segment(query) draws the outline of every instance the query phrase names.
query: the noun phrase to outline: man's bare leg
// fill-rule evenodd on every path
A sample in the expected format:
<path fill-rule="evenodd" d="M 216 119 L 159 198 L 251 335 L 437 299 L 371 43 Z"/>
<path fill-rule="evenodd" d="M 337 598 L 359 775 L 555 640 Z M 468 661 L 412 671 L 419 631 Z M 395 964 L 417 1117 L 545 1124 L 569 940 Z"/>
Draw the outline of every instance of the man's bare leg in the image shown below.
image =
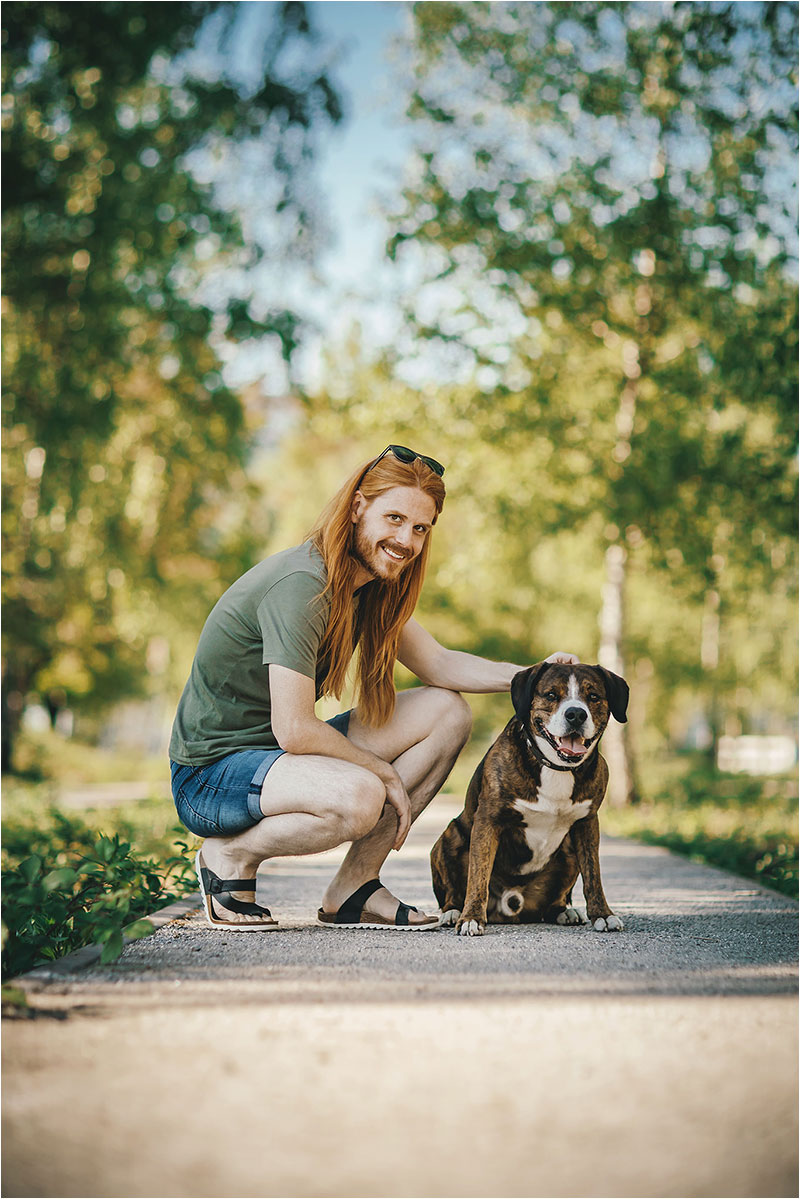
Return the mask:
<path fill-rule="evenodd" d="M 346 859 L 324 895 L 323 908 L 334 912 L 362 883 L 377 876 L 394 842 L 398 822 L 393 809 L 384 810 L 385 791 L 377 776 L 347 762 L 318 756 L 283 754 L 268 771 L 260 796 L 264 819 L 244 832 L 226 837 L 205 838 L 202 848 L 203 863 L 221 878 L 253 879 L 260 863 L 270 858 L 318 853 L 352 840 Z M 414 820 L 437 793 L 469 735 L 472 712 L 459 694 L 432 688 L 417 688 L 398 694 L 394 717 L 381 729 L 370 729 L 353 714 L 347 738 L 394 765 L 407 788 Z M 370 897 L 369 909 L 392 920 L 399 901 L 383 888 Z M 259 918 L 226 913 L 224 918 L 251 922 Z M 233 893 L 239 898 L 252 900 L 252 893 Z M 411 913 L 411 922 L 424 918 Z"/>
<path fill-rule="evenodd" d="M 357 745 L 392 763 L 405 784 L 411 804 L 412 823 L 441 788 L 469 736 L 472 718 L 470 708 L 459 694 L 434 688 L 421 688 L 399 693 L 393 720 L 382 729 L 371 729 L 360 722 L 355 712 L 347 735 Z M 397 816 L 387 804 L 380 821 L 364 836 L 354 841 L 342 865 L 326 891 L 322 907 L 333 913 L 363 883 L 378 876 L 393 845 L 397 827 Z M 397 910 L 398 899 L 384 888 L 369 897 L 369 910 L 392 920 Z M 409 914 L 410 923 L 422 922 L 426 914 Z"/>
<path fill-rule="evenodd" d="M 262 789 L 261 806 L 265 816 L 259 823 L 235 835 L 205 838 L 201 848 L 203 864 L 223 879 L 255 879 L 259 864 L 268 858 L 319 853 L 363 835 L 380 820 L 386 793 L 377 776 L 350 763 L 316 755 L 301 756 L 285 754 L 274 763 L 267 776 L 271 784 L 268 794 Z M 259 917 L 224 911 L 224 919 L 235 922 L 257 922 Z M 252 901 L 252 893 L 233 892 L 235 898 Z"/>

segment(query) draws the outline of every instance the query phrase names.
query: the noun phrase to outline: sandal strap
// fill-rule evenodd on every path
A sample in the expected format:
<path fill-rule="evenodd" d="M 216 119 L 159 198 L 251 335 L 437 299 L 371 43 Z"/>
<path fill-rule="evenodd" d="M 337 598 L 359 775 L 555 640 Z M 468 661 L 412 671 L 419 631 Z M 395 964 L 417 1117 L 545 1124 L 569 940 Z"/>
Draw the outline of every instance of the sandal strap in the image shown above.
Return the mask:
<path fill-rule="evenodd" d="M 336 914 L 335 923 L 358 923 L 367 899 L 377 890 L 384 886 L 378 877 L 365 883 L 352 894 L 341 906 Z"/>
<path fill-rule="evenodd" d="M 216 894 L 216 901 L 220 906 L 232 912 L 242 914 L 267 917 L 273 919 L 270 910 L 257 904 L 240 901 L 226 894 Z"/>
<path fill-rule="evenodd" d="M 224 892 L 239 891 L 256 891 L 256 879 L 225 880 L 221 879 L 205 866 L 201 866 L 201 873 L 203 886 L 206 893 L 218 895 Z"/>
<path fill-rule="evenodd" d="M 410 924 L 409 915 L 411 911 L 417 912 L 419 910 L 415 907 L 399 901 L 394 923 L 398 926 L 405 926 Z"/>

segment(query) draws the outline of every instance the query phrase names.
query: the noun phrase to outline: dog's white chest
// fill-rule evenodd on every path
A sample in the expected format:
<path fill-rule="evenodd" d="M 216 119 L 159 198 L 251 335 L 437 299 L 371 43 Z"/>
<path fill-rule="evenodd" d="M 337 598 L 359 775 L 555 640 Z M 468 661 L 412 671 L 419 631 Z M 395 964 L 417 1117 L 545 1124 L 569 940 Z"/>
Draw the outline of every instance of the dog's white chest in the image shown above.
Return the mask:
<path fill-rule="evenodd" d="M 513 807 L 524 817 L 523 833 L 532 855 L 532 859 L 521 867 L 521 873 L 535 873 L 543 867 L 561 844 L 573 823 L 588 813 L 592 803 L 591 799 L 575 803 L 571 802 L 575 780 L 572 773 L 549 770 L 543 766 L 541 782 L 534 802 L 516 797 Z"/>

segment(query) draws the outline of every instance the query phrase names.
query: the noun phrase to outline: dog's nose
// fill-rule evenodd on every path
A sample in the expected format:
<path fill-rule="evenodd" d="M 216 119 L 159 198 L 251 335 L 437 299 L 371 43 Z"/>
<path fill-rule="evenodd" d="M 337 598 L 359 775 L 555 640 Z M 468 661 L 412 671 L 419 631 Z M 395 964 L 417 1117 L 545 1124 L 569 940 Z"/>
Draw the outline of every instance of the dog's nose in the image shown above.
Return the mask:
<path fill-rule="evenodd" d="M 573 728 L 578 728 L 584 724 L 586 720 L 586 713 L 585 709 L 578 707 L 572 707 L 565 710 L 564 717 L 568 725 Z"/>

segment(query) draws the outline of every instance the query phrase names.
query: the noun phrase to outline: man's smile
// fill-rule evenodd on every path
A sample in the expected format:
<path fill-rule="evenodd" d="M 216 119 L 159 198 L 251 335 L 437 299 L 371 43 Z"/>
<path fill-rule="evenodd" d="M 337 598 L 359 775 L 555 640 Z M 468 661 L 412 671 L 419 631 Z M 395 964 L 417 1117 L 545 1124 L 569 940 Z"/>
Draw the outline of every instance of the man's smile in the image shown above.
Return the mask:
<path fill-rule="evenodd" d="M 398 547 L 385 544 L 382 544 L 380 547 L 392 560 L 401 562 L 411 556 L 407 551 Z"/>

